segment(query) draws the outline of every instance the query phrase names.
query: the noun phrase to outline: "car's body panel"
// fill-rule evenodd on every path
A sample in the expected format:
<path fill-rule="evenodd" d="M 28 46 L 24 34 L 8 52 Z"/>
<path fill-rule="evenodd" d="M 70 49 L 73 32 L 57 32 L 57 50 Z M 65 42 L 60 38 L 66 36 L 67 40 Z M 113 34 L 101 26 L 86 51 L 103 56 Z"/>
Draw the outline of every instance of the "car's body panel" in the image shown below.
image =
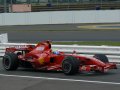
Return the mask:
<path fill-rule="evenodd" d="M 58 70 L 56 71 L 62 70 L 62 63 L 65 58 L 65 57 L 70 56 L 74 57 L 80 61 L 79 70 L 82 71 L 94 71 L 98 70 L 102 72 L 104 72 L 110 69 L 115 69 L 117 68 L 116 64 L 112 63 L 105 63 L 101 61 L 100 60 L 93 57 L 94 58 L 75 54 L 76 53 L 71 54 L 67 54 L 63 52 L 57 51 L 57 53 L 56 53 L 52 51 L 50 42 L 46 41 L 42 42 L 41 42 L 36 45 L 37 46 L 28 45 L 24 47 L 20 48 L 16 47 L 18 48 L 14 47 L 6 48 L 6 53 L 11 53 L 9 52 L 16 53 L 18 55 L 18 59 L 22 62 L 22 61 L 29 62 L 33 67 L 33 68 L 37 69 L 48 70 Z"/>

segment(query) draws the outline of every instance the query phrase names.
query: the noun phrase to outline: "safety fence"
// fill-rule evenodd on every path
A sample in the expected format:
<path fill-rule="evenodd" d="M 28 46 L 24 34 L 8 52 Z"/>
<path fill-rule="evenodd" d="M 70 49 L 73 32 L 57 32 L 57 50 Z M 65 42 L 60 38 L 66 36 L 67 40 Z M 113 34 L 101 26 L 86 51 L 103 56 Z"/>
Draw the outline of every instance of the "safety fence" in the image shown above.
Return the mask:
<path fill-rule="evenodd" d="M 85 23 L 120 23 L 120 10 L 98 10 L 100 11 L 96 10 L 85 10 L 87 11 L 81 10 L 76 10 L 78 11 L 74 10 L 76 11 L 56 11 L 48 12 L 50 11 L 46 12 L 36 12 L 20 13 L 1 13 L 0 16 L 0 26 L 11 25 L 32 25 L 41 24 L 39 25 L 48 24 L 75 24 L 82 23 L 80 24 Z"/>
<path fill-rule="evenodd" d="M 120 47 L 116 46 L 90 46 L 76 45 L 52 45 L 52 50 L 54 51 L 59 50 L 57 51 L 62 51 L 66 53 L 73 53 L 73 51 L 76 51 L 76 54 L 85 55 L 89 57 L 91 57 L 95 54 L 103 54 L 107 55 L 108 59 L 109 57 L 110 62 L 113 62 L 120 63 Z M 36 45 L 34 44 L 20 43 L 0 43 L 0 56 L 3 56 L 5 52 L 5 48 L 10 47 L 23 47 L 27 45 Z"/>

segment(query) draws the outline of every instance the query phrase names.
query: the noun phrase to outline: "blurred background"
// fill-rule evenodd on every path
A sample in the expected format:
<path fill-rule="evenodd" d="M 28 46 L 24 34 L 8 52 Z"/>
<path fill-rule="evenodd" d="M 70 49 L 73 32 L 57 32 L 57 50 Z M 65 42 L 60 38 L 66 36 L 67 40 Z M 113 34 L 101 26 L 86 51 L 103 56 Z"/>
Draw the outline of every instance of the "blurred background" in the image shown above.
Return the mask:
<path fill-rule="evenodd" d="M 13 12 L 33 12 L 48 11 L 57 11 L 72 10 L 107 10 L 120 9 L 120 0 L 0 0 L 0 13 Z"/>

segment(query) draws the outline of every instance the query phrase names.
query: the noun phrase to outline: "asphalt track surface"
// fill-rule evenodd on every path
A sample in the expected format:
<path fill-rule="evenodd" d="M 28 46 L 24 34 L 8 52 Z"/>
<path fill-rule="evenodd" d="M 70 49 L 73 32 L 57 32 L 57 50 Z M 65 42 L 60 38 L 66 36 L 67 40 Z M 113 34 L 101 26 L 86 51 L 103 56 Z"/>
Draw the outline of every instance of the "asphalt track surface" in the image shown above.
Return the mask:
<path fill-rule="evenodd" d="M 117 30 L 112 29 L 114 30 L 103 30 L 105 29 L 101 30 L 85 29 L 78 28 L 78 25 L 80 28 L 81 24 L 68 24 L 66 25 L 39 25 L 23 26 L 7 26 L 3 27 L 5 26 L 0 27 L 0 33 L 8 33 L 9 41 L 12 42 L 36 42 L 44 40 L 61 41 L 120 41 L 120 31 L 119 27 Z M 84 25 L 83 23 L 82 25 Z"/>
<path fill-rule="evenodd" d="M 104 74 L 86 73 L 78 73 L 77 75 L 71 76 L 67 76 L 62 73 L 63 72 L 43 71 L 35 71 L 31 69 L 29 69 L 19 68 L 18 70 L 14 71 L 8 71 L 4 70 L 1 64 L 1 59 L 0 62 L 0 90 L 67 90 L 65 89 L 70 90 L 119 90 L 120 88 L 120 67 L 119 65 L 117 70 L 108 71 L 110 72 Z"/>
<path fill-rule="evenodd" d="M 78 73 L 77 75 L 73 76 L 67 76 L 62 73 L 63 72 L 47 71 L 35 71 L 32 69 L 28 69 L 20 68 L 16 71 L 8 71 L 4 70 L 1 64 L 2 62 L 0 58 L 0 90 L 120 90 L 120 67 L 119 65 L 117 70 L 112 70 L 107 73 L 103 74 L 89 73 Z M 37 42 L 43 40 L 47 40 L 45 39 L 56 41 L 120 41 L 120 30 L 102 30 L 82 29 L 76 27 L 81 25 L 78 24 L 74 24 L 76 25 L 45 25 L 25 26 L 12 26 L 0 27 L 0 33 L 8 33 L 10 43 L 11 42 Z"/>

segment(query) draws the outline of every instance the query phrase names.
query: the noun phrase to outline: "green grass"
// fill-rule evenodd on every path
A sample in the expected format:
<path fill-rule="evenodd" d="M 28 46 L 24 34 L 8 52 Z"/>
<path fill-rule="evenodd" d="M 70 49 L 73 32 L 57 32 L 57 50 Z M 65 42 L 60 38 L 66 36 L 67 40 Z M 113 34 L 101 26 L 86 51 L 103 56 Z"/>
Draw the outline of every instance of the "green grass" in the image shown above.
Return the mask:
<path fill-rule="evenodd" d="M 52 42 L 52 44 L 57 44 L 70 45 L 74 44 L 81 45 L 103 45 L 116 46 L 120 46 L 120 41 L 76 41 L 74 42 Z"/>

